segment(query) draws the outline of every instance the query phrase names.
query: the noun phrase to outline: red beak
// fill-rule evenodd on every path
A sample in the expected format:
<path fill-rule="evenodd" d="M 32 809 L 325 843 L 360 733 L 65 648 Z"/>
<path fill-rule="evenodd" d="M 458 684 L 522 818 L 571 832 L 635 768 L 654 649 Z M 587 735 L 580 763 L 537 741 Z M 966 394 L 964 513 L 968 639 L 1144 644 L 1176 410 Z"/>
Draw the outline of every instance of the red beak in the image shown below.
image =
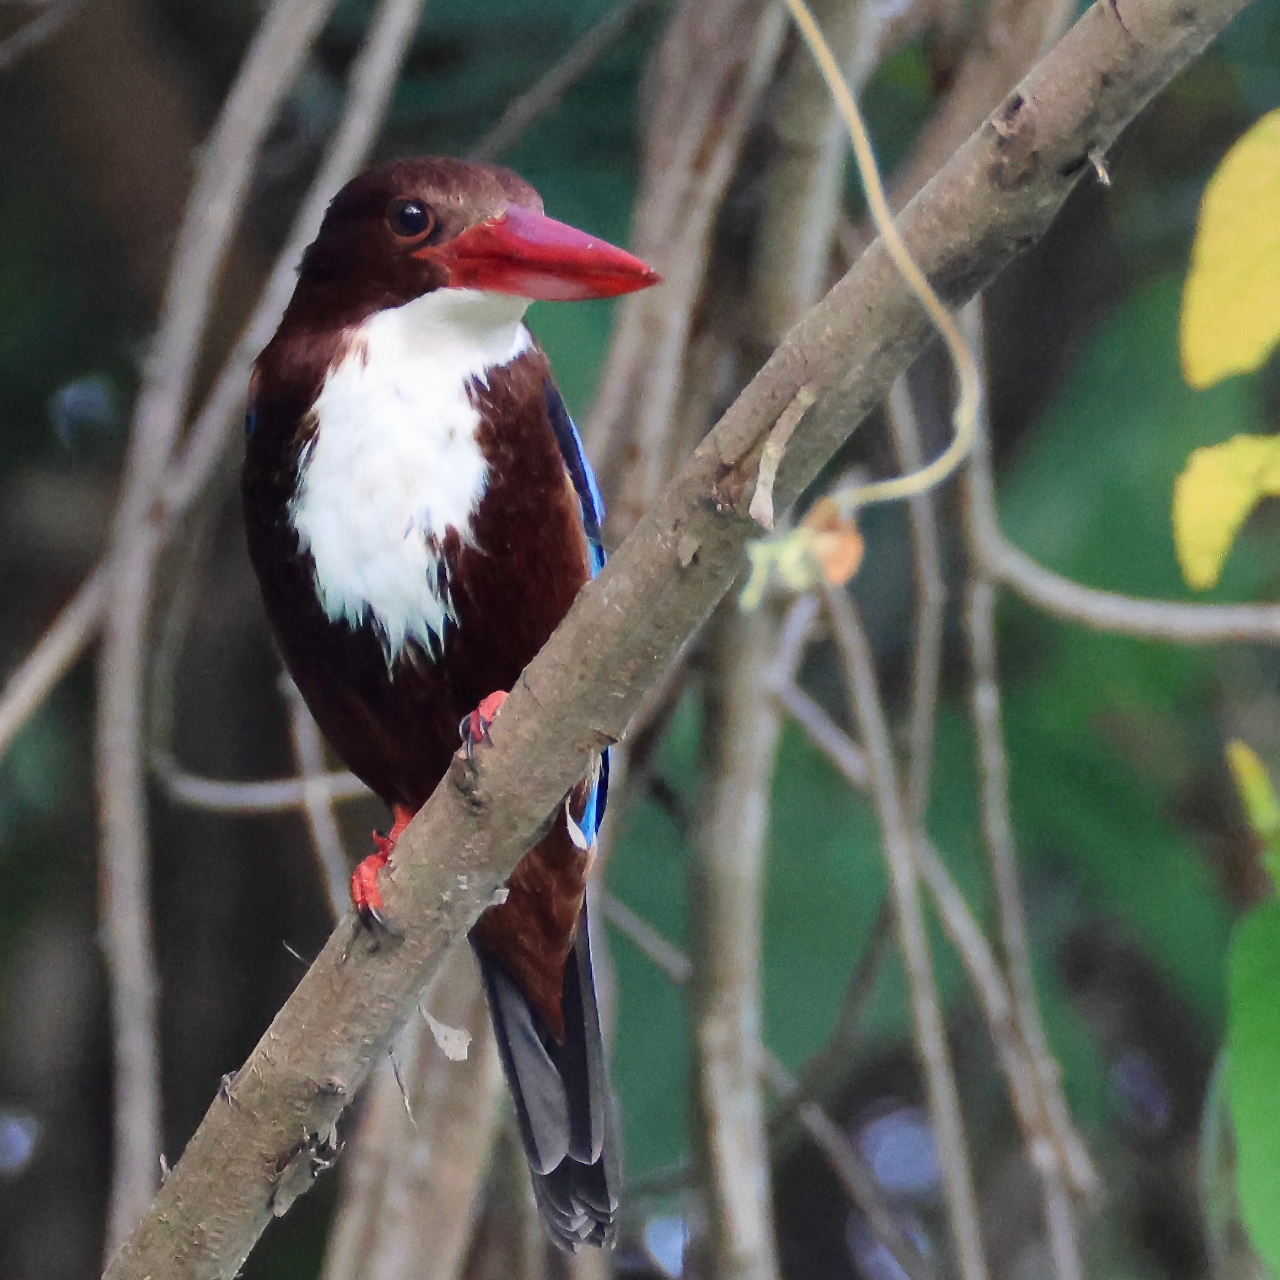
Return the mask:
<path fill-rule="evenodd" d="M 449 270 L 449 287 L 475 289 L 551 301 L 566 301 L 617 296 L 660 283 L 661 277 L 642 260 L 598 238 L 520 206 L 512 204 L 503 215 L 475 225 L 440 247 L 425 247 L 414 252 L 413 257 L 433 257 Z"/>

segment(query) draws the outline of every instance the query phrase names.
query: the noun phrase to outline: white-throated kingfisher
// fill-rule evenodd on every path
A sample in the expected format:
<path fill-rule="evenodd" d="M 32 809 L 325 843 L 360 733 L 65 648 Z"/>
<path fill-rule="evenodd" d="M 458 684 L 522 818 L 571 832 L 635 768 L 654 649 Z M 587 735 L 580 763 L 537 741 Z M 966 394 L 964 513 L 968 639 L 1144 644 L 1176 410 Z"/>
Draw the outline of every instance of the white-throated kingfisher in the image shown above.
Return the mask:
<path fill-rule="evenodd" d="M 581 445 L 541 350 L 522 322 L 529 301 L 610 297 L 658 283 L 658 275 L 633 255 L 545 216 L 536 190 L 506 168 L 439 158 L 384 162 L 338 192 L 300 266 L 298 283 L 278 330 L 256 363 L 250 390 L 242 487 L 249 551 L 284 661 L 324 734 L 344 761 L 393 811 L 394 825 L 352 875 L 353 902 L 367 921 L 383 921 L 378 876 L 403 828 L 445 775 L 462 734 L 469 747 L 482 740 L 504 696 L 603 563 L 601 500 Z M 554 1239 L 565 1248 L 613 1243 L 617 1205 L 616 1137 L 592 980 L 584 895 L 607 784 L 607 760 L 579 785 L 509 879 L 507 900 L 483 913 L 471 932 L 540 1207 Z"/>

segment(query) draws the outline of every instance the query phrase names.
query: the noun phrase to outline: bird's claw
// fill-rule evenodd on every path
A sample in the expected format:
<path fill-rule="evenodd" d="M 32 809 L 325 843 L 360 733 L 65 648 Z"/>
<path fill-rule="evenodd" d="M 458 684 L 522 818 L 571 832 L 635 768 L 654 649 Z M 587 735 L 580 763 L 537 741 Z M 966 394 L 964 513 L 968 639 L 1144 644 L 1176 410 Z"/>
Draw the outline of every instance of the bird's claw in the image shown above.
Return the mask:
<path fill-rule="evenodd" d="M 391 923 L 382 907 L 367 906 L 357 909 L 359 919 L 366 930 L 399 941 L 403 941 L 403 936 Z"/>
<path fill-rule="evenodd" d="M 390 832 L 385 835 L 375 830 L 372 834 L 374 851 L 358 864 L 351 875 L 350 888 L 352 902 L 363 925 L 397 939 L 402 936 L 390 923 L 385 913 L 382 895 L 377 882 L 378 874 L 387 864 L 399 838 L 412 818 L 412 811 L 397 804 L 394 811 L 394 820 Z"/>
<path fill-rule="evenodd" d="M 492 693 L 483 699 L 475 709 L 462 719 L 459 725 L 459 734 L 463 744 L 468 762 L 472 760 L 475 748 L 480 745 L 493 746 L 489 730 L 493 721 L 508 696 L 506 691 L 499 690 Z"/>

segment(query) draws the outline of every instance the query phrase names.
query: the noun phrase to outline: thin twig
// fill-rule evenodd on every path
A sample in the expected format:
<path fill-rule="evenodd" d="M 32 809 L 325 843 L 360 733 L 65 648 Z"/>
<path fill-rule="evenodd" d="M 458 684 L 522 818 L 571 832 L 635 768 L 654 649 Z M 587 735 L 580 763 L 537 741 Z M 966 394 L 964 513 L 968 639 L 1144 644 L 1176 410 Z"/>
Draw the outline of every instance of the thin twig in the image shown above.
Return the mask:
<path fill-rule="evenodd" d="M 922 879 L 933 900 L 940 919 L 968 975 L 997 1049 L 997 1060 L 1008 1081 L 1011 1099 L 1034 1164 L 1039 1165 L 1046 1142 L 1053 1152 L 1066 1152 L 1065 1166 L 1089 1176 L 1092 1166 L 1082 1141 L 1065 1109 L 1059 1112 L 1047 1104 L 1035 1063 L 1016 1023 L 1013 997 L 999 964 L 978 923 L 933 845 L 920 833 L 915 844 Z M 812 742 L 822 750 L 854 789 L 866 790 L 869 786 L 855 745 L 822 708 L 818 707 L 810 720 L 801 724 Z"/>
<path fill-rule="evenodd" d="M 288 238 L 275 263 L 252 316 L 190 430 L 181 453 L 165 478 L 163 500 L 170 519 L 184 511 L 211 476 L 232 440 L 243 411 L 244 394 L 253 360 L 273 334 L 296 283 L 296 267 L 303 251 L 315 236 L 329 201 L 363 163 L 382 124 L 407 48 L 418 26 L 425 0 L 383 0 L 371 21 L 367 39 L 351 70 L 344 112 L 319 169 L 297 211 Z"/>
<path fill-rule="evenodd" d="M 1065 1117 L 1066 1105 L 1059 1090 L 1058 1073 L 1040 1017 L 1015 852 L 1008 794 L 1008 765 L 1004 746 L 995 638 L 995 588 L 975 547 L 970 552 L 974 565 L 966 593 L 965 621 L 972 669 L 971 708 L 978 753 L 982 830 L 995 891 L 1000 937 L 1019 1030 L 1038 1080 L 1047 1111 Z M 1082 1192 L 1092 1190 L 1097 1178 L 1086 1158 L 1082 1169 L 1070 1149 L 1050 1147 L 1031 1156 L 1044 1185 L 1046 1228 L 1058 1280 L 1081 1280 L 1082 1265 L 1068 1182 Z M 962 319 L 981 365 L 984 342 L 981 300 L 976 298 L 965 310 Z M 979 412 L 979 435 L 986 441 L 985 394 Z M 970 506 L 978 500 L 978 487 L 966 484 L 966 500 Z M 984 452 L 981 468 L 989 467 L 989 453 Z"/>
<path fill-rule="evenodd" d="M 935 722 L 943 649 L 946 589 L 943 577 L 935 498 L 931 491 L 914 495 L 908 502 L 916 580 L 916 631 L 913 658 L 909 740 L 910 746 L 907 791 L 907 816 L 912 826 L 922 827 L 929 797 Z M 908 374 L 895 379 L 888 401 L 888 417 L 901 469 L 906 472 L 916 471 L 923 463 L 921 432 L 911 394 Z"/>
<path fill-rule="evenodd" d="M 722 603 L 711 624 L 703 687 L 703 786 L 689 884 L 690 949 L 694 967 L 689 991 L 694 1063 L 694 1138 L 707 1223 L 705 1272 L 718 1280 L 770 1280 L 778 1274 L 771 1208 L 767 1135 L 759 1069 L 762 885 L 770 791 L 779 718 L 758 679 L 773 650 L 773 619 L 765 612 L 744 614 L 730 601 Z"/>
<path fill-rule="evenodd" d="M 492 160 L 502 155 L 538 120 L 553 110 L 567 91 L 600 60 L 643 12 L 655 4 L 657 0 L 621 0 L 588 29 L 527 91 L 511 100 L 496 123 L 470 148 L 471 159 Z"/>
<path fill-rule="evenodd" d="M 144 1212 L 154 1190 L 159 1157 L 160 1115 L 159 1057 L 156 1026 L 157 983 L 149 914 L 149 857 L 144 779 L 143 691 L 155 568 L 164 538 L 159 524 L 150 518 L 173 443 L 178 437 L 200 346 L 212 305 L 213 287 L 247 196 L 253 163 L 276 112 L 334 0 L 275 0 L 259 29 L 202 155 L 174 256 L 154 346 L 136 407 L 109 557 L 112 569 L 100 674 L 97 728 L 97 787 L 102 835 L 100 862 L 102 937 L 110 985 L 114 1044 L 113 1168 L 105 1253 L 109 1259 Z"/>
<path fill-rule="evenodd" d="M 667 940 L 651 925 L 608 891 L 603 891 L 599 897 L 605 918 L 636 946 L 674 985 L 683 986 L 691 979 L 693 965 L 685 954 Z"/>
<path fill-rule="evenodd" d="M 833 760 L 852 784 L 861 790 L 868 790 L 870 786 L 870 771 L 865 752 L 852 741 L 818 703 L 792 681 L 776 687 L 771 691 L 776 700 L 805 731 L 809 738 Z"/>
<path fill-rule="evenodd" d="M 827 1082 L 842 1083 L 858 1048 L 861 1019 L 877 983 L 883 962 L 892 941 L 892 913 L 887 900 L 882 899 L 858 960 L 850 974 L 831 1030 L 823 1046 L 805 1062 L 799 1073 L 796 1093 L 770 1116 L 770 1128 L 776 1130 L 790 1118 L 801 1103 L 820 1097 Z"/>
<path fill-rule="evenodd" d="M 51 0 L 44 12 L 27 22 L 16 32 L 0 43 L 0 72 L 6 71 L 19 60 L 56 33 L 84 2 L 84 0 Z"/>
<path fill-rule="evenodd" d="M 847 1135 L 816 1102 L 805 1101 L 799 1084 L 781 1061 L 760 1045 L 757 1067 L 767 1084 L 775 1092 L 787 1113 L 794 1112 L 800 1125 L 813 1140 L 878 1239 L 886 1247 L 910 1280 L 935 1280 L 931 1266 L 907 1238 L 874 1175 Z M 601 898 L 607 917 L 675 986 L 686 984 L 693 975 L 693 965 L 687 957 L 655 929 L 617 899 L 606 893 Z M 663 1183 L 671 1177 L 665 1173 Z M 683 1165 L 678 1172 L 684 1177 Z"/>
<path fill-rule="evenodd" d="M 1103 632 L 1182 645 L 1243 644 L 1276 644 L 1280 639 L 1280 605 L 1225 605 L 1176 602 L 1141 598 L 1090 588 L 1040 565 L 1008 540 L 996 523 L 994 509 L 980 498 L 973 512 L 973 546 L 991 578 L 1050 615 Z"/>
<path fill-rule="evenodd" d="M 836 1174 L 850 1199 L 859 1209 L 876 1240 L 885 1247 L 909 1280 L 932 1280 L 934 1270 L 905 1232 L 899 1219 L 884 1196 L 873 1172 L 858 1149 L 824 1109 L 812 1101 L 799 1101 L 800 1087 L 780 1061 L 766 1053 L 762 1069 L 770 1086 L 783 1104 L 796 1106 L 797 1120 Z"/>
<path fill-rule="evenodd" d="M 867 755 L 872 796 L 880 826 L 897 937 L 907 977 L 917 1050 L 922 1064 L 959 1271 L 964 1280 L 986 1280 L 987 1272 L 959 1099 L 935 979 L 919 893 L 918 874 L 911 836 L 903 808 L 888 726 L 879 693 L 870 647 L 851 597 L 843 589 L 829 588 L 826 593 L 829 617 L 843 665 L 848 692 Z"/>
<path fill-rule="evenodd" d="M 170 799 L 193 808 L 244 816 L 302 809 L 306 806 L 307 788 L 302 778 L 294 777 L 269 780 L 239 781 L 209 778 L 187 772 L 167 752 L 153 751 L 150 762 L 153 772 Z M 345 771 L 334 771 L 310 778 L 307 782 L 332 802 L 367 798 L 372 794 L 355 775 Z"/>
<path fill-rule="evenodd" d="M 293 680 L 282 674 L 281 684 L 288 710 L 292 749 L 303 793 L 303 809 L 335 921 L 341 917 L 348 903 L 349 862 L 344 852 L 333 806 L 334 795 L 325 771 L 323 739 Z"/>
<path fill-rule="evenodd" d="M 20 665 L 11 674 L 0 692 L 0 759 L 4 755 L 21 728 L 82 654 L 99 623 L 108 593 L 108 573 L 100 564 L 80 587 Z"/>

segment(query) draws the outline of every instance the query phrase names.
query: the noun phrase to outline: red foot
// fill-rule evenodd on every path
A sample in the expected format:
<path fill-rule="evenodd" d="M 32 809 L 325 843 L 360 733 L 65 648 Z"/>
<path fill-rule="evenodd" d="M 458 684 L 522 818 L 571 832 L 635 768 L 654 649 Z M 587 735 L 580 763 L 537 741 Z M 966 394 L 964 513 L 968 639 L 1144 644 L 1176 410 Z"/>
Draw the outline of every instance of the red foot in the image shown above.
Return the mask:
<path fill-rule="evenodd" d="M 483 699 L 475 710 L 463 719 L 459 727 L 459 731 L 469 760 L 476 745 L 492 745 L 489 733 L 489 728 L 501 707 L 508 698 L 508 692 L 500 690 L 492 693 Z"/>
<path fill-rule="evenodd" d="M 357 911 L 367 923 L 371 921 L 383 927 L 388 928 L 383 909 L 383 899 L 377 884 L 377 874 L 387 863 L 400 836 L 414 815 L 412 811 L 397 804 L 393 809 L 393 826 L 386 836 L 376 831 L 371 834 L 376 851 L 359 863 L 352 874 L 350 884 L 352 901 Z"/>

